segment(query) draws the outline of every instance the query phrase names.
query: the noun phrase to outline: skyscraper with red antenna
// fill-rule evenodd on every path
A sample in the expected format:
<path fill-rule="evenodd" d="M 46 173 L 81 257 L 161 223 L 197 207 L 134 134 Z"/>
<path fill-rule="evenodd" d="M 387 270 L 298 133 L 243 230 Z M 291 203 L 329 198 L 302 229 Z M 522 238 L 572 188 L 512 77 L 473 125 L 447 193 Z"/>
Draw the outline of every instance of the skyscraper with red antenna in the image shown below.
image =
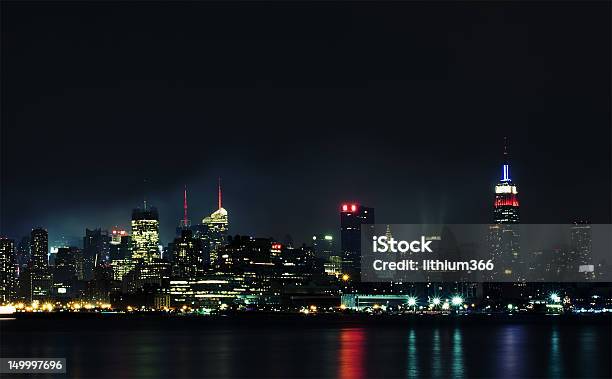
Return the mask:
<path fill-rule="evenodd" d="M 226 243 L 229 227 L 228 211 L 222 206 L 222 196 L 221 177 L 218 180 L 218 209 L 209 216 L 204 218 L 202 221 L 201 227 L 198 234 L 203 243 L 205 252 L 208 252 L 210 263 L 213 264 L 217 261 L 217 252 L 219 248 Z"/>

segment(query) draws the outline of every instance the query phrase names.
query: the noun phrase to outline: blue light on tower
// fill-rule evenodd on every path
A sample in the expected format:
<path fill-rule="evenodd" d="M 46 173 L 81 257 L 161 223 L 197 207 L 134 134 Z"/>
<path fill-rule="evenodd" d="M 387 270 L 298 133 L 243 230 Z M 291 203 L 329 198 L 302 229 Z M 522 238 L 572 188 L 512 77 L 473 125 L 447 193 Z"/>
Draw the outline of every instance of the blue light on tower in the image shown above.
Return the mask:
<path fill-rule="evenodd" d="M 503 167 L 502 180 L 500 181 L 505 182 L 511 181 L 509 174 L 509 166 L 508 164 L 504 164 Z"/>

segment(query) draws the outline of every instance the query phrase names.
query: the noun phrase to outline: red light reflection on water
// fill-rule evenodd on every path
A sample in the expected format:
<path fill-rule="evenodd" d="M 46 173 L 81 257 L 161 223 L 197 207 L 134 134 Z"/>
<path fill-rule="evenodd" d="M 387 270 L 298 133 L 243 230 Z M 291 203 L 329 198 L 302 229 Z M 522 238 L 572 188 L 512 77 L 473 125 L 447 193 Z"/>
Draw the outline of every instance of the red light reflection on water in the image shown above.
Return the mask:
<path fill-rule="evenodd" d="M 340 349 L 338 369 L 339 369 L 338 378 L 345 379 L 357 379 L 365 377 L 364 358 L 365 360 L 365 333 L 363 329 L 359 328 L 349 328 L 347 329 L 342 329 L 340 333 Z"/>

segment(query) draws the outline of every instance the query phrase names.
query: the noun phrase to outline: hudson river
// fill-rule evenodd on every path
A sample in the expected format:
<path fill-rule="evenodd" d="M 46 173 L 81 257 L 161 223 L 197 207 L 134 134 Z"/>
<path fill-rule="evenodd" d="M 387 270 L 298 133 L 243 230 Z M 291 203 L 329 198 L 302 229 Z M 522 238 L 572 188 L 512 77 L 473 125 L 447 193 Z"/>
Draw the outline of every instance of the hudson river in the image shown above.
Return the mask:
<path fill-rule="evenodd" d="M 67 377 L 74 378 L 233 378 L 256 377 L 260 378 L 325 377 L 333 378 L 406 377 L 459 378 L 482 377 L 528 377 L 575 378 L 612 377 L 611 360 L 612 330 L 610 317 L 522 316 L 518 317 L 419 317 L 405 318 L 365 317 L 279 316 L 251 315 L 212 318 L 208 317 L 97 315 L 64 317 L 66 316 L 39 316 L 0 320 L 0 356 L 5 357 L 67 358 Z M 57 374 L 49 377 L 66 377 Z"/>

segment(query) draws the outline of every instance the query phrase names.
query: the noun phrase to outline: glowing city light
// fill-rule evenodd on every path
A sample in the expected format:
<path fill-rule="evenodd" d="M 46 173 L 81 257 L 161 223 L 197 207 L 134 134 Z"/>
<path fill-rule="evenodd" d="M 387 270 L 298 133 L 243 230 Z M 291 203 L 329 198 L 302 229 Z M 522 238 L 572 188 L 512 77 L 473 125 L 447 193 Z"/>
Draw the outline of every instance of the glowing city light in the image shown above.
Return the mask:
<path fill-rule="evenodd" d="M 346 282 L 346 280 L 347 282 L 350 278 L 348 274 L 344 274 L 343 276 L 342 274 L 342 280 Z"/>
<path fill-rule="evenodd" d="M 435 305 L 433 306 L 437 306 L 441 303 L 441 299 L 438 297 L 436 297 L 432 299 L 431 304 Z"/>
<path fill-rule="evenodd" d="M 454 296 L 451 300 L 452 305 L 455 306 L 460 306 L 463 302 L 463 298 L 459 296 Z"/>
<path fill-rule="evenodd" d="M 408 305 L 411 306 L 411 307 L 416 305 L 417 303 L 417 299 L 414 297 L 409 297 L 408 300 Z"/>
<path fill-rule="evenodd" d="M 561 301 L 561 300 L 560 296 L 556 293 L 552 293 L 550 296 L 550 298 L 552 301 L 556 303 Z"/>

